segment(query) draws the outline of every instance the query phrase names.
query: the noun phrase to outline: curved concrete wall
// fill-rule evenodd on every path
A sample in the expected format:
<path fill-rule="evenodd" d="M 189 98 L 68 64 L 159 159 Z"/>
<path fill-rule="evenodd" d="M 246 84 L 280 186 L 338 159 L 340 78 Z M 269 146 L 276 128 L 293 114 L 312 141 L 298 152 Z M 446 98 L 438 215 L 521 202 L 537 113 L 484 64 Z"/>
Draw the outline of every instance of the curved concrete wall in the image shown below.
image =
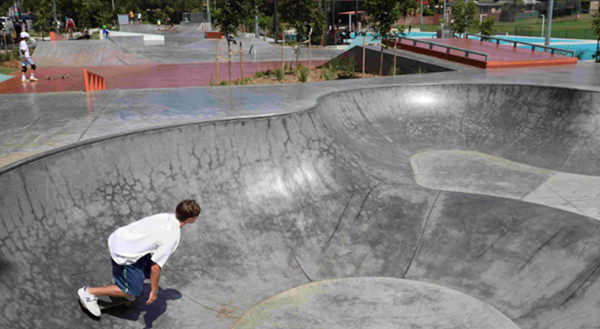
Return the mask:
<path fill-rule="evenodd" d="M 427 188 L 417 184 L 411 157 L 427 151 L 472 151 L 532 167 L 593 177 L 600 174 L 600 93 L 522 86 L 466 85 L 432 85 L 359 90 L 325 96 L 315 108 L 290 115 L 194 124 L 137 133 L 82 145 L 0 173 L 0 294 L 0 327 L 19 328 L 116 327 L 138 327 L 143 320 L 156 326 L 227 328 L 244 312 L 271 296 L 312 281 L 365 276 L 400 278 L 429 282 L 465 293 L 493 306 L 523 328 L 587 328 L 600 323 L 596 305 L 600 302 L 600 233 L 598 220 L 540 204 L 478 193 L 478 182 L 472 181 L 473 194 Z M 83 285 L 108 285 L 111 275 L 106 239 L 115 228 L 153 213 L 170 211 L 183 198 L 196 198 L 204 209 L 199 221 L 183 229 L 181 245 L 163 270 L 161 299 L 155 306 L 143 306 L 138 318 L 103 317 L 102 322 L 90 322 L 77 306 L 76 290 Z M 465 174 L 463 167 L 446 175 Z"/>

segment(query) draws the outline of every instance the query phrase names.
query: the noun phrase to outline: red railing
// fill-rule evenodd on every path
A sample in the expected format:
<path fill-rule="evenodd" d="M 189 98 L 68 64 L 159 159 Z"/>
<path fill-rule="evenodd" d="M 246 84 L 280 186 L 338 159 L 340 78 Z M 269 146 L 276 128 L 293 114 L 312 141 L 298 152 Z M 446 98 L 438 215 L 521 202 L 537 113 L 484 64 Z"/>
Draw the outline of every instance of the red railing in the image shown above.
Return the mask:
<path fill-rule="evenodd" d="M 86 93 L 90 91 L 99 90 L 106 90 L 105 80 L 104 77 L 89 71 L 87 69 L 83 69 L 84 81 Z"/>

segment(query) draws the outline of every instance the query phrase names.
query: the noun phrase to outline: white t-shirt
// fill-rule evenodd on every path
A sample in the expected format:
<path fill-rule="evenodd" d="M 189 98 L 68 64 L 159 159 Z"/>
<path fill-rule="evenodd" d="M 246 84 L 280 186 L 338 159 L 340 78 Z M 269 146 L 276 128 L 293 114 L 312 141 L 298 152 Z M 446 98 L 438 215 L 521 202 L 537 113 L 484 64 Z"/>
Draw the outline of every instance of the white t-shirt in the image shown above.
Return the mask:
<path fill-rule="evenodd" d="M 180 240 L 180 222 L 176 219 L 175 214 L 162 213 L 145 218 L 118 229 L 109 236 L 108 243 L 112 259 L 119 265 L 129 265 L 134 263 L 142 257 L 151 253 L 151 260 L 162 268 L 170 256 L 176 249 Z"/>
<path fill-rule="evenodd" d="M 20 43 L 20 50 L 25 50 L 25 51 L 24 55 L 22 52 L 21 56 L 26 59 L 30 59 L 30 55 L 29 48 L 26 41 L 24 40 L 23 39 Z"/>

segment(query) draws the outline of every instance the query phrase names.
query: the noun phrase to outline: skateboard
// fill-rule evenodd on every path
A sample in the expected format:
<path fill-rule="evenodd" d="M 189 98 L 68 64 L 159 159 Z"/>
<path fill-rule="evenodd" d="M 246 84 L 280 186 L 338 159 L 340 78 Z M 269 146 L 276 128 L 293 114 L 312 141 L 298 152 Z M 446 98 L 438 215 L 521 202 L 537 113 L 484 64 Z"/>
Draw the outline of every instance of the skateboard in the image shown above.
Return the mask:
<path fill-rule="evenodd" d="M 47 77 L 48 80 L 59 79 L 65 79 L 70 76 L 68 75 L 70 74 L 63 74 L 61 75 L 52 75 Z"/>

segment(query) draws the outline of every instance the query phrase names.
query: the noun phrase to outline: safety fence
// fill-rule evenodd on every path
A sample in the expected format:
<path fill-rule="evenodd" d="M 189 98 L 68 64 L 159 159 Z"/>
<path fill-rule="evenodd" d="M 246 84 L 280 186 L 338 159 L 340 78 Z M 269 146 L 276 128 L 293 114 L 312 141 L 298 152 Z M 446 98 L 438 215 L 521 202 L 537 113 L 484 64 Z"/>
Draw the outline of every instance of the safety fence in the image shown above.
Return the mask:
<path fill-rule="evenodd" d="M 91 72 L 86 69 L 83 69 L 83 72 L 85 88 L 86 93 L 91 91 L 100 90 L 106 90 L 105 79 L 101 76 L 95 73 Z"/>
<path fill-rule="evenodd" d="M 195 13 L 188 12 L 184 12 L 183 15 L 183 22 L 208 22 L 208 13 L 206 12 L 193 12 Z"/>
<path fill-rule="evenodd" d="M 551 38 L 582 39 L 596 40 L 597 38 L 592 29 L 552 28 Z M 541 25 L 528 25 L 508 26 L 496 25 L 495 28 L 496 32 L 506 32 L 512 35 L 521 36 L 542 37 L 542 29 Z M 545 36 L 545 30 L 544 33 Z"/>

